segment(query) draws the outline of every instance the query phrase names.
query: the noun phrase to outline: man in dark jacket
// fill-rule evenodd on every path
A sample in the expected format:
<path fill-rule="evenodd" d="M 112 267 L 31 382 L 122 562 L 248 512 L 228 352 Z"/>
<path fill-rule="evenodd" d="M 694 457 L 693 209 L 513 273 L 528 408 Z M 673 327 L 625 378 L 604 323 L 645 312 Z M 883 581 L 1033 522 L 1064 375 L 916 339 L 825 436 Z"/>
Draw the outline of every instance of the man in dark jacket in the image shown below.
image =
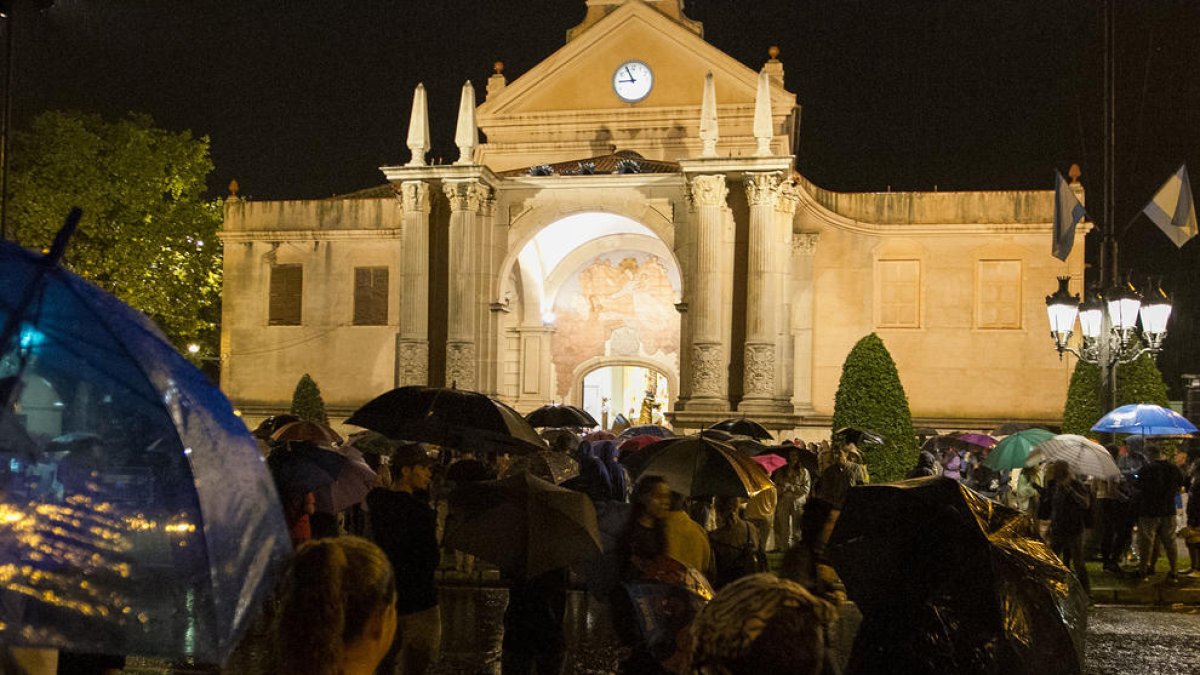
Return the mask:
<path fill-rule="evenodd" d="M 1145 443 L 1145 454 L 1150 461 L 1136 474 L 1139 497 L 1138 512 L 1139 545 L 1141 561 L 1139 575 L 1144 577 L 1152 575 L 1153 570 L 1148 567 L 1154 550 L 1159 545 L 1164 547 L 1169 565 L 1168 579 L 1173 580 L 1177 578 L 1176 564 L 1177 554 L 1174 538 L 1175 530 L 1175 498 L 1184 483 L 1183 474 L 1177 466 L 1161 458 L 1159 446 L 1153 443 Z"/>
<path fill-rule="evenodd" d="M 435 577 L 440 558 L 434 510 L 418 494 L 427 490 L 432 476 L 431 467 L 434 461 L 419 445 L 411 444 L 397 449 L 393 462 L 394 479 L 390 488 L 376 488 L 367 495 L 367 503 L 370 511 L 373 539 L 387 555 L 393 567 L 396 581 L 398 625 L 392 647 L 376 672 L 383 674 L 401 673 L 405 675 L 424 674 L 437 659 L 441 638 L 441 621 Z"/>

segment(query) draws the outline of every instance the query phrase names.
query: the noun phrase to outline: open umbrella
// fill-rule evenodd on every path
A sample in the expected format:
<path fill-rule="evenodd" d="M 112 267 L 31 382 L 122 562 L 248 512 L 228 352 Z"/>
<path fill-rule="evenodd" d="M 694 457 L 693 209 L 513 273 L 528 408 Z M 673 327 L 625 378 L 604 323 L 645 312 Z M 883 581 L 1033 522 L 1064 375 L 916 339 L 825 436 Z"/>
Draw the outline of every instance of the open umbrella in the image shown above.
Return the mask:
<path fill-rule="evenodd" d="M 300 421 L 300 418 L 291 414 L 280 414 L 267 417 L 251 432 L 253 436 L 265 441 L 271 440 L 272 435 L 283 426 L 292 422 Z"/>
<path fill-rule="evenodd" d="M 46 436 L 89 431 L 101 436 L 86 472 L 60 471 L 68 461 L 44 454 L 28 466 L 0 476 L 0 569 L 7 569 L 0 607 L 0 643 L 99 653 L 138 654 L 221 663 L 240 640 L 291 547 L 276 492 L 254 440 L 223 394 L 176 350 L 147 318 L 56 264 L 70 234 L 64 231 L 46 258 L 0 240 L 0 377 L 24 381 L 40 378 L 62 394 L 63 416 L 50 420 L 30 415 L 14 419 L 27 431 Z M 0 401 L 0 418 L 13 418 L 10 401 Z"/>
<path fill-rule="evenodd" d="M 672 489 L 686 496 L 752 496 L 773 485 L 764 469 L 752 459 L 728 444 L 702 435 L 695 435 L 662 440 L 621 461 L 633 475 L 659 475 L 666 479 Z"/>
<path fill-rule="evenodd" d="M 641 435 L 647 435 L 656 436 L 662 438 L 669 438 L 675 435 L 671 430 L 663 426 L 654 424 L 645 424 L 641 425 L 631 426 L 625 429 L 620 433 L 619 438 L 628 438 Z"/>
<path fill-rule="evenodd" d="M 514 458 L 502 478 L 516 475 L 520 473 L 529 473 L 554 484 L 560 484 L 580 475 L 579 463 L 567 454 L 550 450 L 544 450 L 518 456 Z"/>
<path fill-rule="evenodd" d="M 1023 431 L 1033 429 L 1038 429 L 1050 431 L 1048 427 L 1040 424 L 1017 422 L 1006 422 L 995 428 L 992 433 L 993 436 L 1005 436 L 1014 434 Z"/>
<path fill-rule="evenodd" d="M 1069 434 L 1055 436 L 1040 443 L 1035 447 L 1026 460 L 1027 465 L 1050 461 L 1064 461 L 1069 465 L 1074 473 L 1101 478 L 1115 478 L 1120 476 L 1120 471 L 1108 450 L 1103 446 L 1082 436 Z"/>
<path fill-rule="evenodd" d="M 764 468 L 768 475 L 773 473 L 780 468 L 787 465 L 787 460 L 776 454 L 762 454 L 751 458 L 757 463 Z"/>
<path fill-rule="evenodd" d="M 394 439 L 429 443 L 459 449 L 492 449 L 521 453 L 545 449 L 545 443 L 523 417 L 510 407 L 481 393 L 457 389 L 406 386 L 389 391 L 364 404 L 348 419 L 346 423 L 376 431 Z"/>
<path fill-rule="evenodd" d="M 1002 472 L 1023 467 L 1031 451 L 1038 443 L 1053 438 L 1054 434 L 1044 429 L 1038 428 L 1031 428 L 1015 432 L 1001 440 L 989 453 L 983 462 L 985 466 Z"/>
<path fill-rule="evenodd" d="M 592 428 L 598 426 L 598 422 L 586 411 L 580 408 L 568 405 L 546 405 L 536 409 L 524 417 L 535 428 L 553 427 L 568 428 Z"/>
<path fill-rule="evenodd" d="M 1178 436 L 1196 433 L 1198 428 L 1186 418 L 1172 410 L 1151 404 L 1132 404 L 1118 407 L 1106 414 L 1092 427 L 1092 431 L 1106 433 L 1138 434 L 1146 436 Z"/>
<path fill-rule="evenodd" d="M 950 478 L 934 477 L 851 488 L 828 545 L 829 554 L 849 596 L 864 614 L 846 673 L 993 673 L 1054 675 L 1081 672 L 1088 600 L 1077 580 L 1036 535 L 1028 516 L 986 499 Z"/>
<path fill-rule="evenodd" d="M 851 442 L 858 446 L 869 444 L 881 445 L 885 442 L 881 435 L 873 431 L 855 427 L 842 427 L 834 432 L 833 436 L 842 438 L 847 442 Z"/>
<path fill-rule="evenodd" d="M 339 448 L 335 451 L 347 459 L 340 473 L 331 486 L 331 500 L 334 513 L 363 502 L 370 490 L 380 485 L 379 475 L 366 463 L 362 452 L 354 446 L 348 445 Z"/>
<path fill-rule="evenodd" d="M 997 443 L 997 439 L 987 434 L 969 433 L 958 434 L 958 439 L 966 444 L 980 448 L 993 448 Z"/>
<path fill-rule="evenodd" d="M 285 447 L 271 453 L 267 459 L 267 464 L 278 491 L 282 494 L 301 493 L 311 492 L 327 485 L 331 485 L 341 474 L 348 462 L 346 457 L 334 451 L 321 448 L 309 441 L 295 441 L 288 443 Z"/>
<path fill-rule="evenodd" d="M 282 425 L 271 436 L 271 440 L 278 442 L 307 441 L 326 446 L 338 445 L 343 442 L 343 438 L 327 425 L 317 422 L 305 420 L 299 420 Z"/>
<path fill-rule="evenodd" d="M 771 440 L 773 437 L 770 431 L 757 422 L 746 418 L 731 418 L 715 424 L 708 428 L 711 429 L 725 431 L 731 434 L 745 436 L 760 440 Z"/>
<path fill-rule="evenodd" d="M 558 487 L 528 473 L 524 472 L 501 480 L 472 483 L 454 489 L 449 498 L 450 511 L 445 524 L 444 546 L 469 553 L 496 565 L 506 573 L 531 579 L 544 572 L 567 566 L 601 552 L 601 540 L 597 525 L 595 507 L 585 494 Z"/>
<path fill-rule="evenodd" d="M 661 437 L 649 435 L 639 435 L 617 440 L 619 441 L 619 453 L 622 458 L 635 454 L 647 447 L 663 440 Z"/>

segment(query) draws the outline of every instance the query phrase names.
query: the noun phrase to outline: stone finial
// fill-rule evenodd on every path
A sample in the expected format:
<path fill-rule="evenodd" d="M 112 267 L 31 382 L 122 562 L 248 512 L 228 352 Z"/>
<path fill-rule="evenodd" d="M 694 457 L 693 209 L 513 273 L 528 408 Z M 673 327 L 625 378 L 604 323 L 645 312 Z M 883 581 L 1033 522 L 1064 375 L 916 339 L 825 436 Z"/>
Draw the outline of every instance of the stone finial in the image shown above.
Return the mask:
<path fill-rule="evenodd" d="M 768 48 L 769 58 L 764 65 L 763 69 L 769 76 L 771 81 L 779 87 L 784 87 L 784 77 L 783 64 L 778 58 L 780 51 L 779 46 L 773 45 Z"/>
<path fill-rule="evenodd" d="M 755 111 L 753 121 L 753 133 L 757 144 L 755 155 L 761 157 L 772 156 L 771 144 L 773 137 L 773 124 L 770 93 L 770 77 L 765 69 L 759 73 L 755 104 Z"/>
<path fill-rule="evenodd" d="M 1072 184 L 1078 183 L 1081 175 L 1081 170 L 1078 164 L 1073 163 L 1070 167 L 1068 173 Z"/>
<path fill-rule="evenodd" d="M 238 195 L 239 187 L 238 181 L 236 179 L 232 179 L 229 184 L 228 187 L 229 194 L 227 199 L 231 201 L 239 199 Z"/>
<path fill-rule="evenodd" d="M 417 84 L 414 94 L 407 139 L 407 146 L 411 152 L 412 156 L 407 166 L 427 166 L 425 156 L 430 148 L 430 136 L 426 92 L 423 84 Z"/>
<path fill-rule="evenodd" d="M 459 150 L 459 157 L 455 164 L 460 165 L 468 165 L 473 163 L 473 152 L 478 143 L 478 133 L 475 115 L 475 91 L 471 82 L 467 81 L 462 88 L 455 140 Z"/>
<path fill-rule="evenodd" d="M 780 49 L 777 45 L 773 45 L 768 48 L 768 53 L 770 61 L 777 61 L 780 53 Z"/>
<path fill-rule="evenodd" d="M 702 143 L 701 157 L 717 157 L 716 144 L 719 138 L 715 85 L 713 75 L 711 71 L 706 74 L 705 78 L 699 127 L 699 137 Z"/>
<path fill-rule="evenodd" d="M 507 82 L 507 78 L 503 75 L 504 63 L 498 60 L 493 63 L 493 69 L 494 73 L 489 77 L 486 87 L 486 99 L 491 99 L 491 97 L 498 94 L 505 89 Z"/>

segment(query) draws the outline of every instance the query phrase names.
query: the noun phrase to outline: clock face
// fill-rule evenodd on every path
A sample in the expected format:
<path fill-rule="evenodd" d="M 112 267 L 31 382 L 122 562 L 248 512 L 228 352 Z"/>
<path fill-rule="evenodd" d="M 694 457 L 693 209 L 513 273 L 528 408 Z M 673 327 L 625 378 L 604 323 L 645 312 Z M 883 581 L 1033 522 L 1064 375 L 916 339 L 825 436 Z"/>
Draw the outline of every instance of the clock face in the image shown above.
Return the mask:
<path fill-rule="evenodd" d="M 617 68 L 613 76 L 613 88 L 618 97 L 624 101 L 632 103 L 644 99 L 649 93 L 653 84 L 653 75 L 651 70 L 646 64 L 639 61 L 628 61 Z"/>

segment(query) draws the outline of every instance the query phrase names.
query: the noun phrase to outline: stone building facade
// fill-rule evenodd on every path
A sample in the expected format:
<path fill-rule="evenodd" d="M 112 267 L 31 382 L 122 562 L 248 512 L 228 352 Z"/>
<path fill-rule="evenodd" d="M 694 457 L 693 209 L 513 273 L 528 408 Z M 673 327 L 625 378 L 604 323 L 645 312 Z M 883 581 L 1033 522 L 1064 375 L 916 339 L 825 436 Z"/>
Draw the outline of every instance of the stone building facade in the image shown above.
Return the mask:
<path fill-rule="evenodd" d="M 639 367 L 664 378 L 668 416 L 685 429 L 743 413 L 780 430 L 827 427 L 843 360 L 857 339 L 876 331 L 894 356 L 918 424 L 953 428 L 984 427 L 997 420 L 1052 421 L 1059 417 L 1070 371 L 1047 342 L 1043 299 L 1060 274 L 1082 279 L 1082 241 L 1065 264 L 1050 256 L 1053 193 L 1024 191 L 841 194 L 822 189 L 797 173 L 793 153 L 801 116 L 795 94 L 786 90 L 777 51 L 757 72 L 703 41 L 701 26 L 685 17 L 680 0 L 588 0 L 588 15 L 562 48 L 510 83 L 498 65 L 479 106 L 468 82 L 457 121 L 428 119 L 423 87 L 414 96 L 406 165 L 381 167 L 386 186 L 327 200 L 256 202 L 229 198 L 224 221 L 225 281 L 221 352 L 222 385 L 250 419 L 286 406 L 297 378 L 306 371 L 318 381 L 331 410 L 345 412 L 395 385 L 450 385 L 487 392 L 526 410 L 548 402 L 585 403 L 589 374 L 606 367 Z M 460 157 L 452 164 L 428 164 L 428 126 L 455 123 Z"/>

